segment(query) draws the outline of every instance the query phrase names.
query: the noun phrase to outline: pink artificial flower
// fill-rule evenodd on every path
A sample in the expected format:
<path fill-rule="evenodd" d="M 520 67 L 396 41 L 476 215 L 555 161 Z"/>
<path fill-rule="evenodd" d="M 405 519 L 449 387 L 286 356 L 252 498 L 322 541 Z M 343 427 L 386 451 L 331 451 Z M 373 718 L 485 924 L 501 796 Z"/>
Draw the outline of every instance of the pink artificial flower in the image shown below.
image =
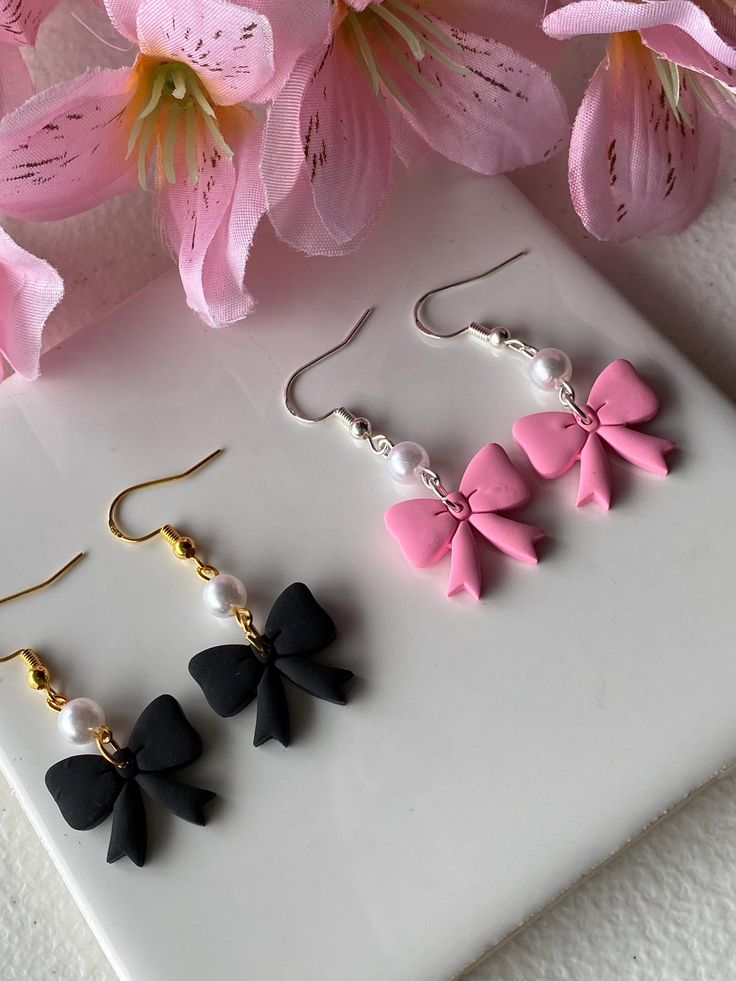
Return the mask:
<path fill-rule="evenodd" d="M 244 6 L 221 0 L 106 0 L 107 10 L 116 28 L 139 48 L 133 67 L 113 70 L 96 69 L 39 94 L 0 123 L 0 212 L 30 220 L 54 220 L 88 210 L 114 195 L 133 189 L 138 182 L 145 186 L 154 162 L 160 224 L 171 251 L 176 255 L 189 306 L 213 327 L 245 317 L 254 303 L 244 284 L 246 262 L 255 231 L 265 210 L 265 196 L 259 172 L 263 127 L 244 103 L 271 96 L 284 65 L 275 66 L 272 23 L 258 11 L 259 0 Z M 296 56 L 283 16 L 277 23 L 284 43 L 286 65 Z"/>
<path fill-rule="evenodd" d="M 0 41 L 16 45 L 35 45 L 38 31 L 41 22 L 58 4 L 60 0 L 5 0 L 0 9 Z"/>
<path fill-rule="evenodd" d="M 39 376 L 39 363 L 43 330 L 48 317 L 61 300 L 64 290 L 62 279 L 49 264 L 33 256 L 18 246 L 4 230 L 0 229 L 0 352 L 20 376 L 33 381 Z M 3 375 L 3 366 L 0 360 L 0 379 Z"/>
<path fill-rule="evenodd" d="M 0 9 L 0 117 L 32 96 L 34 89 L 24 60 L 19 48 L 23 46 L 35 44 L 40 23 L 57 4 L 59 0 L 5 0 Z"/>
<path fill-rule="evenodd" d="M 271 220 L 282 239 L 310 254 L 338 254 L 358 245 L 382 210 L 389 192 L 393 151 L 407 164 L 431 149 L 480 173 L 497 174 L 550 157 L 568 136 L 567 112 L 549 74 L 522 52 L 531 42 L 537 52 L 542 5 L 534 0 L 334 0 L 299 0 L 299 11 L 325 10 L 324 38 L 305 52 L 269 114 L 262 172 L 266 186 Z"/>
<path fill-rule="evenodd" d="M 34 381 L 38 376 L 43 331 L 47 318 L 62 298 L 64 290 L 62 278 L 49 264 L 22 249 L 0 227 L 0 353 L 21 377 Z M 59 0 L 14 0 L 5 3 L 0 12 L 0 116 L 4 115 L 31 97 L 34 91 L 32 81 L 20 50 L 21 46 L 34 44 L 41 21 L 57 4 Z M 5 374 L 0 357 L 0 381 Z"/>
<path fill-rule="evenodd" d="M 683 230 L 699 215 L 711 194 L 718 167 L 721 119 L 736 127 L 736 5 L 733 0 L 642 0 L 575 0 L 546 17 L 542 26 L 555 39 L 587 34 L 611 34 L 607 54 L 592 79 L 575 121 L 570 152 L 569 177 L 573 204 L 585 227 L 596 237 L 620 242 L 645 233 L 669 234 Z"/>

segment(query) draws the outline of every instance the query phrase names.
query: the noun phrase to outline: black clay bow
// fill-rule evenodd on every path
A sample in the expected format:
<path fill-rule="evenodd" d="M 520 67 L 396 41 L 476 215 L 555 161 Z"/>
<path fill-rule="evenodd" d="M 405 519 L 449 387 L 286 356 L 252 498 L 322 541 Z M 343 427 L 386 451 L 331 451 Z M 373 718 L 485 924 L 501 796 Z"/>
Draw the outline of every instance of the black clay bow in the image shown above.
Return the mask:
<path fill-rule="evenodd" d="M 61 761 L 50 768 L 46 775 L 46 784 L 67 823 L 77 831 L 94 829 L 113 813 L 113 822 L 107 860 L 110 864 L 127 855 L 138 867 L 144 865 L 147 843 L 147 825 L 142 791 L 176 815 L 195 824 L 204 825 L 203 806 L 216 796 L 213 792 L 186 785 L 175 779 L 173 773 L 195 762 L 202 753 L 202 740 L 186 718 L 178 702 L 170 695 L 164 694 L 155 699 L 143 712 L 133 728 L 127 748 L 117 752 L 114 757 L 127 766 L 118 768 L 99 755 L 79 755 Z"/>
<path fill-rule="evenodd" d="M 268 617 L 261 641 L 263 652 L 244 644 L 213 647 L 194 656 L 189 665 L 190 673 L 202 689 L 209 704 L 219 716 L 228 717 L 236 715 L 257 697 L 257 712 L 254 745 L 258 746 L 270 739 L 276 739 L 286 747 L 289 742 L 289 715 L 282 677 L 314 696 L 338 704 L 346 704 L 343 688 L 353 677 L 352 672 L 318 663 L 312 657 L 334 642 L 336 635 L 335 625 L 304 583 L 295 583 L 287 587 L 274 604 Z"/>

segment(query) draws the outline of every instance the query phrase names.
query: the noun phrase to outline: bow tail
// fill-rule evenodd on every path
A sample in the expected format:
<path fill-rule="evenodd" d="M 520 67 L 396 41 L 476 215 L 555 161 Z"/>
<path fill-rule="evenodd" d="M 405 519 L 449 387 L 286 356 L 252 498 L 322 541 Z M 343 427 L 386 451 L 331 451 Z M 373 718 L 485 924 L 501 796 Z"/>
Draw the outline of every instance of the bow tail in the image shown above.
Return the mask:
<path fill-rule="evenodd" d="M 535 544 L 540 541 L 546 536 L 546 532 L 541 529 L 492 512 L 485 513 L 474 513 L 469 520 L 473 527 L 494 546 L 504 553 L 518 560 L 533 564 L 538 562 Z"/>
<path fill-rule="evenodd" d="M 257 688 L 257 712 L 254 739 L 254 745 L 259 746 L 271 739 L 275 739 L 285 747 L 289 745 L 290 725 L 288 706 L 283 684 L 276 666 L 272 663 L 267 665 Z"/>
<path fill-rule="evenodd" d="M 622 425 L 602 426 L 599 430 L 600 437 L 604 440 L 623 458 L 636 466 L 653 473 L 663 476 L 668 473 L 668 466 L 664 456 L 675 448 L 675 444 L 671 441 L 634 430 Z"/>
<path fill-rule="evenodd" d="M 345 686 L 354 677 L 351 671 L 322 664 L 309 657 L 285 657 L 278 659 L 277 664 L 278 670 L 293 683 L 306 692 L 318 698 L 341 705 L 346 704 L 346 696 L 343 690 Z"/>
<path fill-rule="evenodd" d="M 451 542 L 451 561 L 447 595 L 452 596 L 463 590 L 469 593 L 476 601 L 480 598 L 481 580 L 480 562 L 477 547 L 471 527 L 467 521 L 461 521 Z"/>
<path fill-rule="evenodd" d="M 129 780 L 124 784 L 113 809 L 113 822 L 107 856 L 107 862 L 112 864 L 126 855 L 137 867 L 142 867 L 145 861 L 147 846 L 147 823 L 144 804 L 140 791 L 133 780 Z"/>
<path fill-rule="evenodd" d="M 191 823 L 203 826 L 207 824 L 202 807 L 216 796 L 213 792 L 179 782 L 169 774 L 153 773 L 139 773 L 134 779 L 151 799 L 167 809 L 177 816 Z"/>
<path fill-rule="evenodd" d="M 611 496 L 611 484 L 609 464 L 602 444 L 597 434 L 591 432 L 580 455 L 580 475 L 576 506 L 581 507 L 593 500 L 606 510 L 610 508 Z"/>

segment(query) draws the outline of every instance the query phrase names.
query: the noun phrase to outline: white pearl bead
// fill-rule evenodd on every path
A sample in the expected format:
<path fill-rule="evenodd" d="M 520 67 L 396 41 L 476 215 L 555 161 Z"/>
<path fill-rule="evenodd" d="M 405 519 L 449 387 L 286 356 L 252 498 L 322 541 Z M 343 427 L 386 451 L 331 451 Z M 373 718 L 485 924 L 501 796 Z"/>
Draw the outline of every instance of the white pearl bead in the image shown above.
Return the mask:
<path fill-rule="evenodd" d="M 572 365 L 570 359 L 563 351 L 552 348 L 547 348 L 539 351 L 530 362 L 529 369 L 529 376 L 533 384 L 543 390 L 553 390 L 558 387 L 560 383 L 569 381 L 572 376 Z"/>
<path fill-rule="evenodd" d="M 233 615 L 233 607 L 245 607 L 247 600 L 247 592 L 243 583 L 234 576 L 221 574 L 208 581 L 203 589 L 203 602 L 208 611 L 216 617 L 224 619 Z"/>
<path fill-rule="evenodd" d="M 94 741 L 94 731 L 105 723 L 104 713 L 99 704 L 88 698 L 81 697 L 69 700 L 60 711 L 58 717 L 58 725 L 59 731 L 63 738 L 73 744 L 81 745 Z"/>
<path fill-rule="evenodd" d="M 403 484 L 412 483 L 417 477 L 417 472 L 420 468 L 429 467 L 429 456 L 427 452 L 420 444 L 409 441 L 397 443 L 387 455 L 387 467 L 392 478 L 397 482 Z"/>

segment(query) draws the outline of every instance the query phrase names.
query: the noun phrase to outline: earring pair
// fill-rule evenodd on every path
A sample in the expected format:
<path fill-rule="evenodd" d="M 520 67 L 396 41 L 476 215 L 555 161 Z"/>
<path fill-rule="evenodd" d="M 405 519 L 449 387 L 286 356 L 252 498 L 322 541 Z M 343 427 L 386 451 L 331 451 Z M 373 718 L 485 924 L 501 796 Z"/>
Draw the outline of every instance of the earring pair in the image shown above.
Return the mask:
<path fill-rule="evenodd" d="M 98 754 L 72 756 L 50 767 L 44 782 L 68 824 L 76 831 L 92 830 L 112 815 L 113 821 L 107 859 L 110 864 L 127 855 L 138 867 L 144 865 L 147 849 L 147 823 L 143 795 L 191 823 L 205 825 L 204 807 L 216 794 L 178 781 L 176 774 L 196 761 L 203 752 L 202 742 L 173 695 L 163 694 L 150 703 L 133 726 L 125 748 L 116 740 L 100 705 L 88 697 L 67 698 L 52 683 L 52 673 L 34 648 L 21 648 L 0 660 L 0 664 L 18 659 L 26 665 L 28 686 L 44 695 L 47 706 L 57 714 L 59 732 L 66 741 L 78 746 L 94 744 Z M 117 494 L 107 514 L 110 533 L 123 542 L 139 544 L 160 537 L 169 545 L 176 559 L 192 564 L 203 585 L 204 606 L 216 617 L 233 619 L 245 636 L 246 643 L 219 645 L 195 655 L 189 663 L 190 674 L 201 687 L 210 706 L 222 717 L 234 716 L 256 699 L 257 707 L 254 743 L 257 747 L 273 738 L 288 747 L 290 735 L 289 712 L 284 680 L 318 698 L 345 705 L 345 687 L 353 676 L 351 671 L 322 664 L 314 658 L 336 639 L 336 625 L 303 583 L 293 583 L 275 600 L 262 631 L 256 627 L 243 582 L 201 560 L 195 541 L 168 523 L 142 536 L 129 535 L 119 524 L 118 511 L 125 500 L 136 491 L 190 477 L 222 453 L 219 449 L 184 472 L 139 483 Z M 82 552 L 47 580 L 1 599 L 0 605 L 45 589 L 58 581 L 82 560 Z"/>
<path fill-rule="evenodd" d="M 450 552 L 448 597 L 464 591 L 477 600 L 481 594 L 481 573 L 477 539 L 481 538 L 506 555 L 531 564 L 538 561 L 536 546 L 545 536 L 545 530 L 508 516 L 529 503 L 532 489 L 499 443 L 488 443 L 479 450 L 466 469 L 457 490 L 449 491 L 430 463 L 429 453 L 415 441 L 394 442 L 385 435 L 375 433 L 370 420 L 341 405 L 315 417 L 304 412 L 294 397 L 295 382 L 309 370 L 346 348 L 375 311 L 369 308 L 341 342 L 297 369 L 288 380 L 284 392 L 285 409 L 297 420 L 312 424 L 337 419 L 356 443 L 367 445 L 376 456 L 385 460 L 390 476 L 400 484 L 417 483 L 435 497 L 398 502 L 385 512 L 385 525 L 410 565 L 422 569 L 434 565 Z M 563 411 L 538 412 L 515 421 L 511 435 L 540 477 L 550 479 L 564 475 L 579 461 L 580 477 L 576 504 L 579 508 L 593 500 L 607 511 L 611 502 L 611 476 L 605 445 L 633 465 L 663 476 L 669 471 L 665 457 L 676 444 L 631 428 L 654 418 L 659 408 L 657 396 L 628 360 L 615 360 L 601 372 L 584 404 L 579 403 L 572 381 L 572 362 L 565 352 L 555 348 L 538 349 L 501 326 L 488 326 L 475 322 L 448 334 L 435 333 L 422 319 L 423 305 L 443 292 L 483 280 L 529 254 L 524 250 L 481 274 L 428 291 L 415 302 L 413 314 L 416 328 L 425 338 L 447 340 L 468 336 L 499 352 L 518 354 L 528 361 L 528 376 L 535 387 L 557 395 Z"/>

